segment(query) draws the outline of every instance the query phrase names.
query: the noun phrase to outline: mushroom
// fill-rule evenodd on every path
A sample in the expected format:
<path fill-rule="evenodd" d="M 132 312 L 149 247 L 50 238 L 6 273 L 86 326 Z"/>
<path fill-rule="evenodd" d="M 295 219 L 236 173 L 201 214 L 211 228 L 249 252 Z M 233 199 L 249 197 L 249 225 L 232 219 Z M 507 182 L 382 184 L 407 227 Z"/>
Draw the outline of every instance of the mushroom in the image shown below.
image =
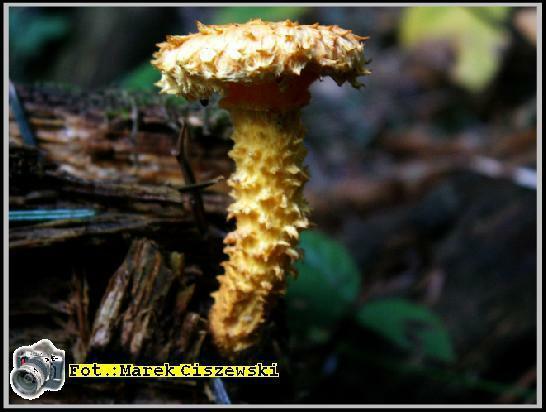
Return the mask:
<path fill-rule="evenodd" d="M 285 274 L 296 274 L 293 263 L 302 255 L 297 246 L 300 231 L 307 227 L 309 208 L 303 196 L 303 187 L 309 176 L 303 162 L 306 152 L 303 142 L 304 129 L 300 120 L 300 109 L 309 102 L 310 96 L 308 89 L 311 83 L 324 76 L 330 76 L 340 85 L 346 81 L 358 89 L 357 77 L 370 73 L 365 67 L 362 41 L 367 39 L 337 26 L 303 25 L 291 21 L 267 22 L 257 19 L 244 24 L 206 25 L 197 22 L 198 34 L 168 36 L 165 42 L 159 44 L 152 64 L 161 71 L 162 77 L 157 84 L 163 93 L 180 95 L 189 100 L 206 100 L 216 91 L 223 96 L 219 105 L 229 111 L 234 125 L 233 140 L 235 145 L 228 155 L 235 161 L 236 170 L 228 181 L 234 201 L 228 209 L 228 218 L 236 218 L 237 229 L 226 236 L 224 243 L 228 260 L 223 263 L 224 274 L 219 276 L 219 290 L 213 293 L 214 302 L 209 315 L 211 333 L 220 353 L 233 358 L 256 343 L 260 329 L 277 297 L 285 292 Z"/>

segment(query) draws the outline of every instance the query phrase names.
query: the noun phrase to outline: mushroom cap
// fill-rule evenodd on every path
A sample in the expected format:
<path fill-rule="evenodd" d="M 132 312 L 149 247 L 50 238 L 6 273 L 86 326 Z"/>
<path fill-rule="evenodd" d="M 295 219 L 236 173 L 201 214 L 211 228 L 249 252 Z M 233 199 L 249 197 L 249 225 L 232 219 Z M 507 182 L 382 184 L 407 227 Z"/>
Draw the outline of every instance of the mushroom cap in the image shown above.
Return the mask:
<path fill-rule="evenodd" d="M 163 93 L 182 95 L 190 100 L 209 98 L 215 92 L 224 93 L 230 85 L 241 84 L 265 83 L 284 78 L 299 77 L 304 69 L 317 77 L 330 76 L 340 85 L 347 80 L 355 87 L 362 85 L 357 82 L 358 76 L 368 74 L 363 53 L 364 45 L 362 41 L 368 39 L 334 25 L 326 26 L 317 24 L 303 25 L 288 20 L 281 22 L 267 22 L 257 19 L 244 24 L 208 25 L 197 22 L 198 33 L 186 35 L 167 36 L 166 41 L 158 44 L 159 50 L 154 55 L 152 62 L 162 73 L 162 78 L 157 84 Z"/>

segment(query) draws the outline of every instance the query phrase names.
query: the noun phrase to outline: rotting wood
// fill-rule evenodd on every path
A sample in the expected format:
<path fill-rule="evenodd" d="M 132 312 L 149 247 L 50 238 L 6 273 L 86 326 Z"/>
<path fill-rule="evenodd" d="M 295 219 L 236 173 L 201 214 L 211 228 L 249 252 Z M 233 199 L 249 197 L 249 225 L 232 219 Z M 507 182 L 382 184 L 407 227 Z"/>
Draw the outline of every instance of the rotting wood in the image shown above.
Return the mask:
<path fill-rule="evenodd" d="M 10 279 L 19 292 L 9 311 L 13 324 L 10 346 L 35 340 L 36 334 L 50 337 L 66 350 L 70 361 L 82 362 L 112 356 L 138 363 L 182 362 L 199 358 L 207 333 L 207 312 L 221 257 L 221 236 L 202 238 L 192 209 L 190 194 L 198 191 L 203 203 L 204 216 L 218 235 L 226 231 L 225 212 L 229 202 L 224 177 L 231 173 L 232 165 L 226 153 L 232 146 L 228 140 L 229 124 L 218 110 L 207 117 L 209 134 L 205 134 L 201 109 L 184 104 L 167 104 L 158 96 L 126 96 L 122 93 L 86 94 L 55 88 L 17 86 L 21 102 L 35 134 L 37 146 L 23 144 L 15 119 L 10 119 L 10 211 L 55 210 L 85 209 L 94 212 L 86 218 L 10 222 Z M 194 138 L 186 155 L 196 182 L 186 182 L 175 154 L 180 123 L 188 125 Z M 101 383 L 93 382 L 83 387 L 56 393 L 50 399 L 74 401 L 82 399 L 82 391 L 106 390 Z M 156 389 L 185 386 L 194 387 L 192 397 L 199 403 L 207 400 L 202 384 L 188 380 L 173 386 L 167 382 Z M 51 316 L 53 324 L 42 328 L 32 320 L 35 314 Z M 95 262 L 93 267 L 80 258 L 91 250 L 105 260 Z M 33 286 L 26 292 L 17 284 L 24 271 Z M 41 289 L 34 276 L 46 276 L 48 284 L 62 287 Z M 131 389 L 121 383 L 117 388 L 130 398 Z M 134 102 L 128 118 L 125 110 L 127 101 Z M 110 269 L 115 261 L 122 262 L 115 270 Z M 138 125 L 133 123 L 137 111 Z"/>

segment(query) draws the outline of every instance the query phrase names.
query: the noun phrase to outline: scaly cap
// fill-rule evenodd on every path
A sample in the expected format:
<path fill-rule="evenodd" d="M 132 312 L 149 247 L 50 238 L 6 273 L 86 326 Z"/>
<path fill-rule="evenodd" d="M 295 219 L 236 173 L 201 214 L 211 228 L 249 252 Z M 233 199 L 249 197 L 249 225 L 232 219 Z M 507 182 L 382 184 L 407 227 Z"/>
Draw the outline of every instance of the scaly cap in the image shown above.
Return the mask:
<path fill-rule="evenodd" d="M 158 44 L 159 50 L 154 55 L 153 65 L 161 71 L 163 78 L 156 84 L 165 93 L 181 95 L 191 100 L 209 98 L 212 93 L 217 92 L 223 93 L 227 87 L 236 83 L 246 84 L 267 82 L 284 77 L 298 77 L 305 68 L 319 77 L 330 76 L 339 84 L 347 81 L 358 88 L 357 76 L 368 74 L 363 54 L 364 45 L 362 41 L 368 39 L 334 25 L 328 26 L 318 25 L 302 25 L 288 20 L 281 22 L 265 22 L 258 19 L 242 24 L 214 25 L 207 26 L 197 22 L 199 33 L 179 36 L 167 36 L 166 42 Z"/>

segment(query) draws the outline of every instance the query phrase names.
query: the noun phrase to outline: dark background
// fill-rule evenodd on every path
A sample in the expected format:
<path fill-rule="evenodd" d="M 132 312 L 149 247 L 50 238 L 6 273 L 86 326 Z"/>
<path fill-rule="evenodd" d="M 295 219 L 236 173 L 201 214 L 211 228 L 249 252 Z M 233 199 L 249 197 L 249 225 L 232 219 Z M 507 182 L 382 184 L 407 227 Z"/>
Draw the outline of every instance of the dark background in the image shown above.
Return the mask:
<path fill-rule="evenodd" d="M 300 280 L 290 283 L 286 307 L 290 334 L 291 380 L 296 383 L 294 393 L 279 395 L 273 390 L 237 389 L 238 401 L 256 403 L 536 403 L 536 237 L 537 231 L 536 186 L 536 10 L 532 8 L 439 7 L 435 8 L 366 8 L 294 7 L 266 8 L 173 7 L 87 8 L 9 8 L 9 78 L 16 83 L 63 83 L 89 90 L 116 88 L 157 91 L 152 84 L 160 77 L 149 63 L 157 44 L 167 35 L 195 32 L 195 19 L 207 24 L 245 21 L 256 16 L 268 21 L 289 18 L 305 23 L 336 24 L 370 37 L 365 50 L 372 71 L 363 90 L 339 87 L 330 78 L 312 85 L 312 102 L 304 111 L 311 179 L 306 188 L 316 228 L 301 240 L 307 257 L 300 265 Z"/>

